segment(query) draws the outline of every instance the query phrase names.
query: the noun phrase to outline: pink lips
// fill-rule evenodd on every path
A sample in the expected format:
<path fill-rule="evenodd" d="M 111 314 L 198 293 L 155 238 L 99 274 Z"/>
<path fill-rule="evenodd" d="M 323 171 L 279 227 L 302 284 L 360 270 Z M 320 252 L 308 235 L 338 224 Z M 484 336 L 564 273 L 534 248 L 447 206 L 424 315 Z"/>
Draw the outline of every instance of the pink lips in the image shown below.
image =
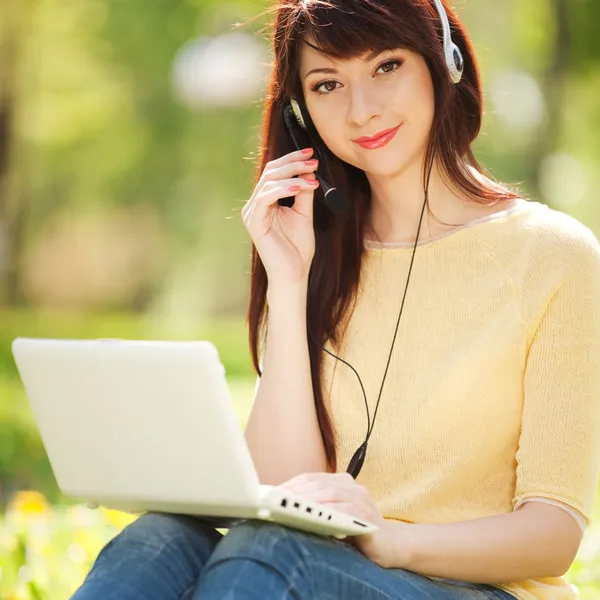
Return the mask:
<path fill-rule="evenodd" d="M 394 137 L 398 130 L 401 125 L 400 125 L 395 128 L 386 130 L 377 136 L 370 137 L 364 137 L 358 138 L 353 141 L 362 147 L 368 149 L 376 149 L 384 146 L 391 141 Z"/>

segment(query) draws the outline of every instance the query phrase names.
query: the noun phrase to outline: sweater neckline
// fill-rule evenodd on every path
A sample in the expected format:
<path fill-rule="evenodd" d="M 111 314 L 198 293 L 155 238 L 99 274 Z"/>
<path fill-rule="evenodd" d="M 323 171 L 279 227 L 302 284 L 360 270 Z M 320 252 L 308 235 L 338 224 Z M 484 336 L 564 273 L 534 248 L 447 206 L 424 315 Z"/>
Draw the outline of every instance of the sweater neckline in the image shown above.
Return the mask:
<path fill-rule="evenodd" d="M 494 222 L 510 216 L 519 214 L 530 211 L 534 208 L 549 208 L 546 204 L 530 200 L 522 200 L 524 201 L 510 208 L 475 219 L 466 223 L 447 232 L 426 240 L 420 240 L 417 244 L 417 248 L 435 244 L 441 240 L 454 237 L 455 235 L 468 229 L 472 229 L 476 226 Z M 412 249 L 415 245 L 415 242 L 381 242 L 369 239 L 364 239 L 364 247 L 366 251 L 389 250 L 395 249 L 400 250 Z"/>

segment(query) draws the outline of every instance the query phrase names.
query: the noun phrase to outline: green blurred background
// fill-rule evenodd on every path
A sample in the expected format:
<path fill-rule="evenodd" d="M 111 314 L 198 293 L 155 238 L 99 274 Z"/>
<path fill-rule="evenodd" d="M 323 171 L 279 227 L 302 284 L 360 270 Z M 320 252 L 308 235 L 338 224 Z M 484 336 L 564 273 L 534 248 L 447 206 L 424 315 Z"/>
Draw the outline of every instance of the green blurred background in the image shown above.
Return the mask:
<path fill-rule="evenodd" d="M 65 599 L 80 582 L 101 546 L 129 520 L 125 514 L 104 510 L 92 511 L 63 497 L 57 489 L 10 351 L 16 336 L 75 338 L 116 337 L 131 339 L 209 339 L 219 348 L 242 425 L 247 417 L 254 384 L 244 319 L 248 290 L 250 241 L 238 213 L 252 192 L 262 102 L 271 59 L 265 16 L 239 27 L 271 4 L 252 0 L 152 0 L 4 0 L 0 14 L 0 599 Z M 478 157 L 497 179 L 513 184 L 524 194 L 570 214 L 598 233 L 600 220 L 597 198 L 600 150 L 600 39 L 595 34 L 600 18 L 600 2 L 590 0 L 460 0 L 453 5 L 471 35 L 482 70 L 485 98 L 484 128 L 474 148 Z M 585 536 L 578 557 L 568 575 L 583 599 L 600 598 L 600 531 L 595 523 Z"/>

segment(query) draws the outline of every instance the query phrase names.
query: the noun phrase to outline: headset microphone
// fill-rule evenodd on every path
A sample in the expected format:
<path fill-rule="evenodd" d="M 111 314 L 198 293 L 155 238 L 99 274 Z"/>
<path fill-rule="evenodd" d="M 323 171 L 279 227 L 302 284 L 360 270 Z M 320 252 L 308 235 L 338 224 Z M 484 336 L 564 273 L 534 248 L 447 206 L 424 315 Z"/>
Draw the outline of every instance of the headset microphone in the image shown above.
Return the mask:
<path fill-rule="evenodd" d="M 324 193 L 324 202 L 331 212 L 343 212 L 349 210 L 349 202 L 345 194 L 337 188 L 331 186 L 315 171 L 315 176 L 322 186 Z M 293 98 L 284 108 L 284 120 L 287 128 L 297 149 L 302 150 L 293 131 L 294 122 L 298 123 L 302 128 L 306 130 L 306 126 L 299 107 Z"/>

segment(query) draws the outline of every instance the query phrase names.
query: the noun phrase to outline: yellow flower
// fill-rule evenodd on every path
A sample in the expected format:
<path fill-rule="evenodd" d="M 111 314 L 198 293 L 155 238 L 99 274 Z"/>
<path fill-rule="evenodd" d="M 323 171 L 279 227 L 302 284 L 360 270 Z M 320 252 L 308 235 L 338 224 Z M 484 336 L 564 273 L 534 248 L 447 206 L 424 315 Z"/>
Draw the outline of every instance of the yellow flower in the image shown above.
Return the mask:
<path fill-rule="evenodd" d="M 31 490 L 17 492 L 11 502 L 10 508 L 24 515 L 46 515 L 52 510 L 44 495 L 39 492 Z"/>
<path fill-rule="evenodd" d="M 104 507 L 100 507 L 99 511 L 100 510 L 106 522 L 111 525 L 119 529 L 123 529 L 124 527 L 137 519 L 137 515 L 135 515 L 113 509 L 111 509 Z"/>
<path fill-rule="evenodd" d="M 72 542 L 83 549 L 86 553 L 89 556 L 97 552 L 102 543 L 102 539 L 98 531 L 92 528 L 78 528 L 73 530 L 72 531 Z"/>
<path fill-rule="evenodd" d="M 28 596 L 28 594 L 22 589 L 13 589 L 8 591 L 8 595 L 5 600 L 26 600 Z"/>

